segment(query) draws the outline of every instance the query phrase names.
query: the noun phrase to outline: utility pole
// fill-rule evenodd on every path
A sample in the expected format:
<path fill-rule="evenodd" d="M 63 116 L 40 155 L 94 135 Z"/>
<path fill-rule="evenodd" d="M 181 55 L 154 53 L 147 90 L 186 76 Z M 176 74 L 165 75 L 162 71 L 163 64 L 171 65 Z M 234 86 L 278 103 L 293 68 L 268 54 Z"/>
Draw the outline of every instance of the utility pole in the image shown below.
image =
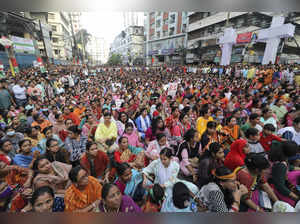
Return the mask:
<path fill-rule="evenodd" d="M 229 22 L 230 16 L 230 12 L 227 12 L 227 16 L 226 27 L 229 27 Z"/>
<path fill-rule="evenodd" d="M 77 44 L 75 36 L 73 27 L 73 23 L 71 15 L 71 13 L 69 13 L 70 20 L 71 24 L 72 38 L 73 36 L 74 46 L 74 52 L 75 50 L 74 55 L 76 60 L 76 56 L 78 61 L 79 59 Z"/>
<path fill-rule="evenodd" d="M 47 65 L 49 65 L 49 60 L 46 46 L 44 36 L 43 28 L 42 27 L 41 21 L 39 18 L 39 24 L 42 36 L 42 40 L 45 51 L 43 52 L 45 52 L 46 60 Z"/>

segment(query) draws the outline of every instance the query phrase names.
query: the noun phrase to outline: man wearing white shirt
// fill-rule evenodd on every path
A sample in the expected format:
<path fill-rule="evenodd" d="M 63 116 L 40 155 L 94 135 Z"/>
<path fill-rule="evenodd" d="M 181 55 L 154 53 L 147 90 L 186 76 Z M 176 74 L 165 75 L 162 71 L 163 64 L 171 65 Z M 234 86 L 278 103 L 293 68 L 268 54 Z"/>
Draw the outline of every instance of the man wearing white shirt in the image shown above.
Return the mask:
<path fill-rule="evenodd" d="M 16 103 L 19 106 L 25 106 L 26 102 L 27 104 L 26 87 L 24 86 L 24 82 L 20 80 L 18 83 L 19 84 L 14 85 L 12 89 L 13 92 L 15 97 Z"/>

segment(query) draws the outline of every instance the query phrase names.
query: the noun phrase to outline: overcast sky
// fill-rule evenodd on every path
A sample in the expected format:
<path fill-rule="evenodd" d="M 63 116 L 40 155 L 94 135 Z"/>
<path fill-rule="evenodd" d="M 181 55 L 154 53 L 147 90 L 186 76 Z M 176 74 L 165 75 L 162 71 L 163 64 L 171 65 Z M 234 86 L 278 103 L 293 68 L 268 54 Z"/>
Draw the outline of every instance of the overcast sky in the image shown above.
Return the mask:
<path fill-rule="evenodd" d="M 123 20 L 122 13 L 120 12 L 112 11 L 114 12 L 106 11 L 100 11 L 98 12 L 83 12 L 82 14 L 81 21 L 83 28 L 87 29 L 88 32 L 97 37 L 103 37 L 109 44 L 113 42 L 115 36 L 116 36 L 122 31 L 123 27 Z"/>

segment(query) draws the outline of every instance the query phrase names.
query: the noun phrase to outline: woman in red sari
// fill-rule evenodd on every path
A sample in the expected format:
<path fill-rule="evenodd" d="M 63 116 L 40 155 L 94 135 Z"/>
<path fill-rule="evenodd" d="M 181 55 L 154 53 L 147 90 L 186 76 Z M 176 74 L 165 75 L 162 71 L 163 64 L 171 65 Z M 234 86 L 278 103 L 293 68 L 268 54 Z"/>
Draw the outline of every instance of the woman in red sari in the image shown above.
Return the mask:
<path fill-rule="evenodd" d="M 226 157 L 224 163 L 225 166 L 230 169 L 233 170 L 238 167 L 244 165 L 244 161 L 246 157 L 246 156 L 250 151 L 249 145 L 248 145 L 247 141 L 243 139 L 238 139 L 240 140 L 237 140 L 233 143 L 232 143 L 230 151 Z"/>

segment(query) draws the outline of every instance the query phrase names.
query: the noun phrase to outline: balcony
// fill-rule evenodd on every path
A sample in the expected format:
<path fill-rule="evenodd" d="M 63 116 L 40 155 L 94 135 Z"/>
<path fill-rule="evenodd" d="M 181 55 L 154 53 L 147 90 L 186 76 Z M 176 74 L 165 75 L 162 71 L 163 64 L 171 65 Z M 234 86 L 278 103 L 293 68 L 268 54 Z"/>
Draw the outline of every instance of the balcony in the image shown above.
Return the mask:
<path fill-rule="evenodd" d="M 191 32 L 201 28 L 205 27 L 218 23 L 225 21 L 226 21 L 227 17 L 227 12 L 219 12 L 221 13 L 217 13 L 212 16 L 207 16 L 209 17 L 204 18 L 193 23 L 190 23 L 188 27 L 188 32 Z M 249 13 L 247 12 L 231 12 L 230 15 L 230 19 Z"/>

